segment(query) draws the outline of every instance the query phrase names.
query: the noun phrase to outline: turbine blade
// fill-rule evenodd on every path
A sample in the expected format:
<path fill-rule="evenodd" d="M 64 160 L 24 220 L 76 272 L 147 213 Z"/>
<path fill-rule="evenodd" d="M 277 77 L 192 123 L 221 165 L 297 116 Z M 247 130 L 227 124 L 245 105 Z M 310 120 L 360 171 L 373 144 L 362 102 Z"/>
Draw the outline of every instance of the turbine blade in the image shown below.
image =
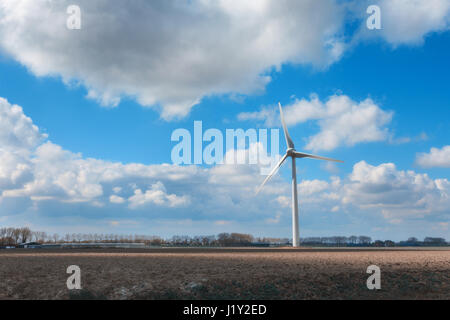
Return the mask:
<path fill-rule="evenodd" d="M 280 115 L 281 120 L 283 128 L 286 141 L 287 146 L 289 149 L 294 148 L 294 144 L 288 132 L 287 127 L 285 123 L 284 116 L 282 108 L 281 103 L 279 103 Z"/>
<path fill-rule="evenodd" d="M 275 167 L 274 167 L 270 173 L 263 182 L 258 188 L 256 194 L 258 194 L 261 190 L 263 187 L 277 171 L 289 155 L 285 154 Z"/>
<path fill-rule="evenodd" d="M 298 152 L 294 152 L 295 157 L 298 158 L 311 158 L 315 159 L 324 160 L 330 161 L 343 163 L 343 161 L 329 158 L 319 156 L 303 153 Z"/>

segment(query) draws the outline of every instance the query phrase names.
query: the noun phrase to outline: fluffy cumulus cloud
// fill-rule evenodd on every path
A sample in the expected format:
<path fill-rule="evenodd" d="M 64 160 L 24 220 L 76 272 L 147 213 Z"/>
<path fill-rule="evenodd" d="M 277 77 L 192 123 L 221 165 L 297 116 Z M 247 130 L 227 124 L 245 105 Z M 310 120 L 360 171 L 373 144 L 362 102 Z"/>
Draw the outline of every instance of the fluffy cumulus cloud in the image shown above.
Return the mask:
<path fill-rule="evenodd" d="M 420 174 L 410 170 L 406 171 L 398 170 L 394 164 L 390 163 L 382 164 L 378 166 L 373 166 L 363 161 L 354 165 L 353 171 L 349 178 L 349 182 L 343 188 L 343 203 L 349 203 L 356 204 L 363 208 L 380 208 L 385 217 L 395 221 L 401 219 L 415 217 L 422 217 L 435 214 L 436 215 L 442 214 L 449 217 L 450 192 L 448 179 L 432 179 L 426 174 Z"/>
<path fill-rule="evenodd" d="M 345 95 L 336 95 L 329 97 L 327 101 L 323 102 L 315 95 L 312 95 L 310 99 L 297 99 L 291 104 L 284 107 L 284 111 L 287 125 L 291 126 L 309 121 L 313 121 L 317 123 L 320 129 L 318 133 L 308 138 L 306 149 L 317 151 L 320 150 L 332 150 L 340 146 L 352 146 L 359 143 L 381 141 L 387 140 L 391 137 L 387 125 L 392 121 L 393 112 L 382 110 L 373 100 L 369 99 L 357 102 Z M 268 126 L 279 121 L 276 108 L 266 109 L 260 111 L 251 113 L 242 113 L 238 115 L 238 119 L 243 120 L 260 120 L 265 119 Z"/>
<path fill-rule="evenodd" d="M 269 73 L 274 69 L 279 70 L 284 63 L 310 64 L 323 68 L 340 59 L 348 47 L 365 37 L 381 37 L 393 45 L 419 43 L 429 33 L 449 29 L 449 0 L 384 0 L 378 2 L 382 8 L 383 29 L 374 33 L 365 29 L 366 6 L 377 2 L 322 0 L 281 0 L 277 1 L 263 0 L 202 0 L 184 1 L 172 0 L 160 1 L 80 0 L 75 2 L 81 7 L 81 30 L 67 30 L 66 23 L 68 16 L 65 10 L 74 2 L 67 0 L 2 0 L 0 4 L 0 50 L 26 66 L 37 76 L 60 76 L 67 83 L 83 84 L 88 89 L 88 96 L 107 106 L 117 106 L 123 96 L 135 98 L 141 105 L 157 108 L 165 119 L 183 117 L 206 96 L 231 93 L 248 94 L 261 92 L 271 79 Z M 361 33 L 348 34 L 346 17 L 357 20 L 361 27 Z"/>
<path fill-rule="evenodd" d="M 362 161 L 355 164 L 351 173 L 344 179 L 333 177 L 329 181 L 319 180 L 304 180 L 299 185 L 299 195 L 302 203 L 311 204 L 316 204 L 330 212 L 336 212 L 340 210 L 357 211 L 365 215 L 370 212 L 374 212 L 390 223 L 396 223 L 408 220 L 430 218 L 441 222 L 446 221 L 450 218 L 450 181 L 446 179 L 432 179 L 426 174 L 420 174 L 410 170 L 408 171 L 398 170 L 394 164 L 386 163 L 375 166 Z M 281 206 L 290 207 L 290 197 L 280 196 L 276 199 Z"/>
<path fill-rule="evenodd" d="M 154 184 L 147 190 L 143 193 L 141 189 L 137 189 L 134 191 L 134 195 L 129 198 L 130 204 L 130 208 L 134 208 L 142 206 L 148 203 L 153 203 L 159 205 L 165 205 L 171 207 L 175 207 L 185 205 L 189 203 L 189 196 L 178 196 L 175 194 L 167 194 L 166 189 L 162 183 L 159 181 Z"/>
<path fill-rule="evenodd" d="M 430 153 L 421 153 L 417 155 L 416 163 L 421 166 L 426 168 L 439 167 L 446 168 L 450 168 L 450 146 L 448 145 L 441 148 L 442 149 L 436 148 L 431 148 Z"/>
<path fill-rule="evenodd" d="M 47 137 L 45 135 L 40 133 L 38 127 L 34 125 L 29 117 L 25 116 L 21 107 L 16 105 L 10 105 L 6 99 L 0 97 L 0 137 L 1 149 L 4 150 L 20 151 L 18 150 L 26 151 L 36 146 L 41 141 Z"/>
<path fill-rule="evenodd" d="M 429 0 L 425 1 L 417 0 L 383 0 L 379 2 L 382 14 L 382 28 L 381 33 L 383 38 L 394 46 L 402 44 L 421 44 L 424 40 L 425 36 L 433 32 L 445 31 L 450 28 L 450 0 Z"/>
<path fill-rule="evenodd" d="M 12 188 L 21 186 L 32 178 L 32 174 L 30 156 L 31 152 L 46 136 L 40 133 L 38 128 L 34 125 L 29 117 L 25 116 L 21 107 L 9 104 L 8 101 L 0 97 L 0 182 L 0 188 Z"/>
<path fill-rule="evenodd" d="M 328 182 L 315 179 L 316 180 L 306 180 L 302 181 L 299 185 L 299 191 L 301 195 L 307 196 L 327 190 L 329 188 L 329 184 Z"/>
<path fill-rule="evenodd" d="M 427 1 L 417 0 L 365 0 L 361 1 L 348 1 L 346 5 L 350 12 L 349 16 L 361 21 L 360 26 L 353 35 L 348 46 L 357 45 L 360 41 L 365 40 L 381 39 L 390 45 L 394 49 L 400 46 L 406 45 L 413 46 L 422 45 L 428 36 L 434 33 L 444 32 L 449 30 L 450 26 L 450 0 L 431 0 Z M 371 5 L 376 5 L 380 8 L 381 26 L 381 30 L 372 30 L 367 28 L 367 20 L 369 15 L 366 11 Z"/>
<path fill-rule="evenodd" d="M 76 2 L 81 8 L 81 30 L 67 30 L 66 25 L 66 9 L 74 1 L 22 0 L 3 0 L 0 5 L 0 48 L 26 66 L 37 76 L 60 75 L 67 82 L 76 79 L 89 89 L 88 97 L 97 99 L 104 105 L 117 105 L 123 95 L 135 97 L 139 103 L 145 106 L 160 106 L 163 117 L 167 119 L 183 116 L 205 96 L 234 92 L 245 94 L 261 91 L 271 78 L 265 73 L 272 68 L 279 68 L 284 62 L 309 63 L 319 66 L 326 66 L 340 56 L 338 33 L 342 19 L 342 12 L 333 0 L 279 1 L 262 0 L 258 1 L 227 0 L 213 1 L 198 0 L 190 1 L 167 0 L 163 1 L 80 0 Z"/>

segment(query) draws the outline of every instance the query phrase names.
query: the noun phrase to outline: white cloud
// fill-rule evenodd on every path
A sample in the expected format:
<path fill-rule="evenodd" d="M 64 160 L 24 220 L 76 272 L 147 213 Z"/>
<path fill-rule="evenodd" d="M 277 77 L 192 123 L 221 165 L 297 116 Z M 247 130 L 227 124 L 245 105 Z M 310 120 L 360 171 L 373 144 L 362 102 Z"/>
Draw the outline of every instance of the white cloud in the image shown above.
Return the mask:
<path fill-rule="evenodd" d="M 281 214 L 280 212 L 276 212 L 278 213 L 274 216 L 276 217 L 266 219 L 265 222 L 268 224 L 276 224 L 280 223 L 281 218 Z"/>
<path fill-rule="evenodd" d="M 0 188 L 13 188 L 22 186 L 26 182 L 33 178 L 30 160 L 26 157 L 21 155 L 17 152 L 12 152 L 0 149 Z"/>
<path fill-rule="evenodd" d="M 275 200 L 277 201 L 280 206 L 286 208 L 291 207 L 291 202 L 292 204 L 291 197 L 285 196 L 278 196 Z"/>
<path fill-rule="evenodd" d="M 448 210 L 450 203 L 450 185 L 448 179 L 432 179 L 426 174 L 420 174 L 410 170 L 406 171 L 397 170 L 396 166 L 391 163 L 387 163 L 377 166 L 373 166 L 362 161 L 354 165 L 353 172 L 349 177 L 349 181 L 343 188 L 342 203 L 357 205 L 362 208 L 377 208 L 382 210 L 382 214 L 388 219 L 421 218 L 428 215 L 450 214 Z"/>
<path fill-rule="evenodd" d="M 350 41 L 352 45 L 357 45 L 361 40 L 374 39 L 381 39 L 391 45 L 394 49 L 399 46 L 404 45 L 415 46 L 423 44 L 427 36 L 437 32 L 444 32 L 449 30 L 450 26 L 450 0 L 430 0 L 426 1 L 418 0 L 367 0 L 348 2 L 347 8 L 352 13 L 348 16 L 359 17 L 361 22 L 359 29 Z M 369 16 L 366 11 L 369 5 L 378 5 L 381 10 L 381 30 L 369 30 L 366 25 L 366 21 Z"/>
<path fill-rule="evenodd" d="M 168 194 L 162 182 L 159 181 L 154 184 L 147 190 L 143 193 L 141 189 L 136 189 L 133 196 L 128 199 L 130 208 L 134 208 L 143 206 L 147 204 L 152 203 L 161 206 L 167 206 L 171 207 L 186 206 L 190 201 L 188 196 L 178 196 L 174 194 Z"/>
<path fill-rule="evenodd" d="M 82 30 L 70 30 L 66 29 L 66 8 L 73 1 L 65 0 L 51 2 L 44 0 L 2 0 L 0 7 L 0 48 L 8 54 L 29 68 L 36 76 L 59 75 L 67 82 L 80 82 L 88 88 L 88 97 L 96 99 L 105 105 L 117 105 L 123 95 L 134 97 L 142 105 L 155 107 L 160 106 L 162 117 L 168 119 L 185 116 L 203 97 L 215 94 L 237 93 L 242 94 L 261 92 L 270 79 L 265 73 L 273 68 L 280 68 L 283 63 L 311 63 L 317 66 L 325 66 L 338 59 L 342 51 L 338 36 L 343 13 L 334 0 L 274 1 L 265 0 L 253 1 L 231 0 L 209 1 L 202 0 L 186 1 L 167 0 L 162 2 L 139 0 L 132 1 L 90 0 L 76 1 L 81 8 Z"/>
<path fill-rule="evenodd" d="M 431 179 L 427 174 L 420 174 L 410 170 L 406 171 L 398 170 L 393 163 L 384 163 L 377 166 L 370 165 L 364 161 L 355 164 L 351 173 L 343 181 L 338 177 L 331 177 L 330 181 L 318 180 L 304 180 L 299 183 L 299 200 L 301 205 L 306 204 L 320 207 L 323 212 L 358 212 L 363 216 L 371 212 L 377 214 L 390 223 L 397 223 L 417 219 L 421 220 L 429 218 L 446 220 L 450 218 L 450 181 L 446 179 Z M 275 199 L 283 207 L 290 207 L 290 196 L 282 195 Z"/>
<path fill-rule="evenodd" d="M 111 203 L 120 204 L 121 204 L 125 203 L 125 199 L 119 196 L 115 195 L 111 195 L 109 199 Z"/>
<path fill-rule="evenodd" d="M 269 126 L 277 125 L 276 124 L 276 116 L 275 109 L 270 107 L 265 107 L 259 111 L 253 112 L 243 112 L 238 114 L 237 119 L 240 121 L 265 121 L 265 123 Z"/>
<path fill-rule="evenodd" d="M 323 181 L 315 179 L 316 180 L 303 180 L 299 185 L 299 192 L 301 196 L 305 196 L 305 197 L 325 190 L 328 189 L 329 185 L 326 181 Z"/>
<path fill-rule="evenodd" d="M 392 113 L 384 111 L 370 99 L 367 99 L 358 103 L 354 101 L 347 96 L 342 95 L 340 96 L 333 96 L 317 110 L 319 102 L 316 97 L 309 102 L 317 112 L 323 114 L 311 114 L 309 119 L 318 119 L 318 123 L 320 128 L 320 132 L 314 136 L 310 137 L 306 149 L 317 151 L 318 150 L 332 150 L 342 145 L 349 146 L 364 142 L 370 142 L 387 140 L 389 136 L 388 130 L 385 126 L 391 122 L 392 117 Z M 302 110 L 309 107 L 307 101 L 303 100 L 287 108 L 287 116 L 291 119 L 290 123 L 302 122 L 308 120 L 302 116 L 298 117 Z"/>
<path fill-rule="evenodd" d="M 37 146 L 39 142 L 46 138 L 46 135 L 40 133 L 38 128 L 34 125 L 29 117 L 25 116 L 21 107 L 16 105 L 12 105 L 5 99 L 0 97 L 0 146 L 1 150 L 26 151 Z"/>
<path fill-rule="evenodd" d="M 422 153 L 418 154 L 416 160 L 417 164 L 421 166 L 426 168 L 439 167 L 446 168 L 450 168 L 450 144 L 439 149 L 437 148 L 431 148 L 430 153 Z"/>
<path fill-rule="evenodd" d="M 449 29 L 450 25 L 450 0 L 429 0 L 425 1 L 419 0 L 381 0 L 380 5 L 382 12 L 382 37 L 388 42 L 394 45 L 405 44 L 421 44 L 424 40 L 425 36 L 432 32 L 444 31 Z"/>
<path fill-rule="evenodd" d="M 113 190 L 113 192 L 117 194 L 121 192 L 122 190 L 122 188 L 120 187 L 114 187 Z"/>
<path fill-rule="evenodd" d="M 333 95 L 325 102 L 320 101 L 318 97 L 313 94 L 309 100 L 305 99 L 297 99 L 291 104 L 284 107 L 284 111 L 287 125 L 291 126 L 309 121 L 316 121 L 320 129 L 320 132 L 308 138 L 306 149 L 317 151 L 322 150 L 330 151 L 340 146 L 352 146 L 359 143 L 367 142 L 384 141 L 390 139 L 390 134 L 387 126 L 392 120 L 393 113 L 382 109 L 372 100 L 368 98 L 360 102 L 356 102 L 346 95 Z M 251 113 L 242 113 L 237 117 L 240 119 L 265 119 L 268 125 L 280 120 L 275 120 L 276 112 L 271 112 L 267 109 L 264 109 L 259 112 Z"/>
<path fill-rule="evenodd" d="M 0 97 L 0 188 L 15 188 L 23 186 L 23 184 L 33 178 L 32 169 L 31 171 L 30 151 L 36 147 L 41 140 L 45 139 L 45 135 L 41 134 L 30 118 L 25 116 L 21 107 L 16 105 L 12 105 L 5 99 Z"/>

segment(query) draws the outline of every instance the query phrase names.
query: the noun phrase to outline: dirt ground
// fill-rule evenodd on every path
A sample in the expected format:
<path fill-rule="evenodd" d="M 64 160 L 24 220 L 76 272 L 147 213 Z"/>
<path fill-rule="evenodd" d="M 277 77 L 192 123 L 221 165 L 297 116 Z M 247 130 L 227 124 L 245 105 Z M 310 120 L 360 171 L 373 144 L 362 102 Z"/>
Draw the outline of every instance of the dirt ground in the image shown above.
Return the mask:
<path fill-rule="evenodd" d="M 60 249 L 46 250 L 36 249 L 0 250 L 0 299 L 446 299 L 450 299 L 450 249 L 427 249 L 415 250 L 401 249 L 381 250 L 371 249 L 363 250 L 341 249 L 208 249 L 162 248 L 158 249 L 80 249 L 64 250 Z M 68 290 L 66 286 L 67 275 L 66 270 L 69 265 L 78 265 L 81 269 L 81 290 Z M 374 264 L 381 268 L 381 290 L 368 290 L 366 282 L 370 274 L 366 273 L 367 266 Z"/>

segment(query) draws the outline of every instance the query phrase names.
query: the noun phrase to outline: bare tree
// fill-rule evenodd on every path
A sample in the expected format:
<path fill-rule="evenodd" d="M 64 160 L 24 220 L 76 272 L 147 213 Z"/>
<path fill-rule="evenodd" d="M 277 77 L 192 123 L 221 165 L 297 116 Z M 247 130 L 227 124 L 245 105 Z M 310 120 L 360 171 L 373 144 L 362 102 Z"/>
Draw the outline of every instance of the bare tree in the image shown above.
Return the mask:
<path fill-rule="evenodd" d="M 19 244 L 19 240 L 21 236 L 21 229 L 17 228 L 12 230 L 12 234 L 13 244 Z"/>
<path fill-rule="evenodd" d="M 28 227 L 24 227 L 24 228 L 19 229 L 21 240 L 24 244 L 25 243 L 30 241 L 32 236 L 32 232 Z"/>
<path fill-rule="evenodd" d="M 5 246 L 3 245 L 7 245 L 7 235 L 8 233 L 7 228 L 1 228 L 0 231 L 0 245 Z"/>
<path fill-rule="evenodd" d="M 34 235 L 36 242 L 41 243 L 42 243 L 46 242 L 47 238 L 47 233 L 45 232 L 36 231 L 38 232 L 34 232 Z"/>

